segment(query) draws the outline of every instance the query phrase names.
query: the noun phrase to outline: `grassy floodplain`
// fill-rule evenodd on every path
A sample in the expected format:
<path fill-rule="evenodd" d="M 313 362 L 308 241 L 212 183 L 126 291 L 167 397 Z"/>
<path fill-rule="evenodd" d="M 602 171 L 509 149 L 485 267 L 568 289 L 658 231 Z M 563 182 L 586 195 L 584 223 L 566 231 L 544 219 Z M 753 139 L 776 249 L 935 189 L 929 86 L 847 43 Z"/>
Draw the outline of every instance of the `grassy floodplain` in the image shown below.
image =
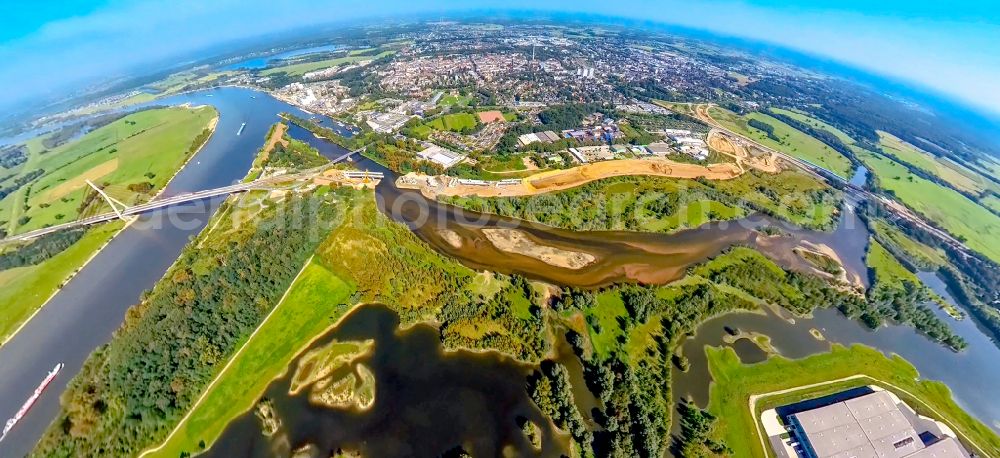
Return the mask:
<path fill-rule="evenodd" d="M 894 193 L 898 199 L 957 237 L 964 238 L 967 246 L 987 256 L 996 262 L 1000 262 L 1000 244 L 996 243 L 1000 236 L 1000 217 L 955 191 L 910 173 L 906 167 L 881 154 L 863 151 L 858 156 L 878 178 L 879 186 Z"/>
<path fill-rule="evenodd" d="M 40 168 L 48 172 L 0 202 L 0 215 L 12 215 L 7 227 L 21 232 L 76 219 L 84 192 L 82 178 L 86 177 L 100 183 L 108 182 L 122 185 L 139 182 L 152 182 L 151 193 L 161 190 L 192 153 L 192 143 L 213 124 L 217 114 L 214 108 L 173 108 L 150 110 L 134 114 L 89 133 L 77 140 L 47 151 L 42 147 L 40 138 L 28 142 L 31 154 L 21 173 Z M 82 238 L 63 251 L 39 263 L 0 271 L 0 341 L 5 340 L 34 313 L 74 274 L 106 244 L 125 224 L 115 221 L 90 228 Z M 31 191 L 25 211 L 24 199 L 30 185 Z M 95 169 L 105 172 L 99 176 L 86 173 Z M 16 225 L 21 218 L 31 218 L 25 225 Z"/>
<path fill-rule="evenodd" d="M 897 289 L 903 289 L 906 282 L 914 286 L 922 284 L 915 274 L 906 269 L 898 260 L 879 243 L 874 240 L 870 240 L 868 252 L 866 258 L 866 265 L 874 271 L 877 279 L 876 286 Z"/>
<path fill-rule="evenodd" d="M 207 141 L 207 134 L 199 139 L 200 134 L 212 132 L 218 113 L 213 107 L 173 107 L 136 112 L 95 130 L 78 139 L 48 150 L 33 151 L 21 171 L 23 175 L 35 170 L 44 170 L 42 175 L 0 201 L 0 221 L 6 221 L 8 233 L 20 233 L 76 219 L 90 190 L 86 179 L 100 185 L 107 184 L 109 194 L 129 204 L 147 200 L 153 194 L 161 190 L 177 171 L 202 143 L 194 144 L 196 140 Z M 111 211 L 98 198 L 88 211 Z M 147 184 L 147 188 L 128 187 Z"/>
<path fill-rule="evenodd" d="M 219 437 L 229 422 L 251 408 L 273 379 L 284 375 L 291 360 L 317 336 L 337 321 L 348 310 L 353 287 L 333 274 L 314 258 L 310 260 L 271 314 L 217 378 L 161 447 L 143 456 L 176 457 L 184 451 L 198 450 L 201 443 L 211 444 Z"/>
<path fill-rule="evenodd" d="M 864 385 L 878 385 L 893 392 L 919 413 L 946 422 L 963 438 L 979 446 L 981 450 L 1000 450 L 1000 438 L 988 427 L 968 414 L 955 403 L 947 386 L 940 382 L 921 380 L 917 371 L 912 365 L 897 355 L 887 357 L 874 348 L 858 345 L 847 347 L 835 344 L 829 353 L 824 353 L 797 360 L 777 356 L 759 364 L 744 365 L 731 348 L 706 348 L 712 380 L 708 410 L 719 419 L 715 433 L 733 449 L 741 451 L 742 456 L 759 457 L 773 456 L 770 450 L 764 450 L 756 434 L 760 414 L 767 409 L 829 394 Z M 859 375 L 865 377 L 781 395 L 758 398 L 753 413 L 749 408 L 750 397 L 787 389 L 851 377 Z"/>
<path fill-rule="evenodd" d="M 87 232 L 84 237 L 62 252 L 36 265 L 20 267 L 0 271 L 0 341 L 4 341 L 36 311 L 76 272 L 93 256 L 125 225 L 121 222 L 115 221 L 97 226 Z"/>
<path fill-rule="evenodd" d="M 286 73 L 290 76 L 300 76 L 309 72 L 335 66 L 353 64 L 364 61 L 375 60 L 391 55 L 396 51 L 386 50 L 374 55 L 360 55 L 361 51 L 355 51 L 346 56 L 342 57 L 311 62 L 306 62 L 270 68 L 261 72 L 261 75 L 268 76 L 280 73 Z"/>
<path fill-rule="evenodd" d="M 946 256 L 942 249 L 929 246 L 912 239 L 894 226 L 882 220 L 877 219 L 872 221 L 870 227 L 883 243 L 891 246 L 899 253 L 905 253 L 916 264 L 925 269 L 935 269 L 949 263 Z"/>
<path fill-rule="evenodd" d="M 823 167 L 844 178 L 849 178 L 853 170 L 850 160 L 842 154 L 809 135 L 792 127 L 777 119 L 764 113 L 756 112 L 741 116 L 722 108 L 713 106 L 709 110 L 710 116 L 725 127 L 752 139 L 763 145 Z M 774 134 L 780 141 L 768 137 L 766 133 L 746 124 L 750 120 L 756 120 L 771 125 L 774 130 Z"/>

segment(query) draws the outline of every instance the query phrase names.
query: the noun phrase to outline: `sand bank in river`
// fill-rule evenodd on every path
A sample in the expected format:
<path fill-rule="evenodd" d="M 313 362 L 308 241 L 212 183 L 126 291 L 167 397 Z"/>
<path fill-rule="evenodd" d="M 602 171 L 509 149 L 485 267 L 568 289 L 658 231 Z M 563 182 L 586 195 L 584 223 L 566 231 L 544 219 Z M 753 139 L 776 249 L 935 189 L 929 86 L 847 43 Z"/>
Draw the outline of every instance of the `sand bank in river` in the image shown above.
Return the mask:
<path fill-rule="evenodd" d="M 481 230 L 493 245 L 501 251 L 513 253 L 534 258 L 552 266 L 570 269 L 580 269 L 596 261 L 596 257 L 592 254 L 564 249 L 540 244 L 531 239 L 522 231 L 514 229 L 491 228 Z"/>

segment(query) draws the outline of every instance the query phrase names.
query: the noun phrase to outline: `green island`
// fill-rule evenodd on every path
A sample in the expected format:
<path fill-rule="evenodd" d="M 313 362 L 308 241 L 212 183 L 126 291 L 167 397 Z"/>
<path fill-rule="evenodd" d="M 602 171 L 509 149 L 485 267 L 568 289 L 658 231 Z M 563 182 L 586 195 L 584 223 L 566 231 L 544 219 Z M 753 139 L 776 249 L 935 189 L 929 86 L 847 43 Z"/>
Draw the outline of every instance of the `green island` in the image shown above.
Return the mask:
<path fill-rule="evenodd" d="M 987 426 L 970 416 L 955 403 L 948 388 L 940 382 L 922 380 L 914 367 L 896 354 L 888 357 L 875 349 L 861 345 L 846 347 L 835 343 L 830 351 L 796 360 L 776 356 L 757 364 L 743 364 L 732 348 L 705 347 L 713 382 L 710 388 L 710 400 L 707 410 L 715 418 L 714 431 L 698 439 L 725 442 L 731 449 L 741 451 L 741 456 L 765 457 L 774 455 L 764 447 L 764 439 L 753 432 L 760 431 L 759 420 L 761 413 L 768 409 L 865 385 L 876 385 L 893 392 L 919 413 L 945 422 L 981 453 L 1000 449 L 1000 437 Z M 769 395 L 774 392 L 790 389 L 794 391 L 781 394 Z M 821 385 L 799 390 L 793 389 L 816 384 Z M 754 396 L 753 411 L 749 410 L 752 395 Z M 701 449 L 706 441 L 695 445 Z"/>
<path fill-rule="evenodd" d="M 212 134 L 218 114 L 213 107 L 175 107 L 146 110 L 128 115 L 90 132 L 75 140 L 47 148 L 45 136 L 28 141 L 30 154 L 17 176 L 31 178 L 0 201 L 0 214 L 6 222 L 0 229 L 0 233 L 16 234 L 76 219 L 82 214 L 91 215 L 112 210 L 84 180 L 90 180 L 121 200 L 131 204 L 147 201 L 160 191 Z M 36 311 L 124 227 L 124 223 L 115 221 L 85 229 L 50 234 L 36 240 L 0 248 L 0 338 L 5 340 Z"/>

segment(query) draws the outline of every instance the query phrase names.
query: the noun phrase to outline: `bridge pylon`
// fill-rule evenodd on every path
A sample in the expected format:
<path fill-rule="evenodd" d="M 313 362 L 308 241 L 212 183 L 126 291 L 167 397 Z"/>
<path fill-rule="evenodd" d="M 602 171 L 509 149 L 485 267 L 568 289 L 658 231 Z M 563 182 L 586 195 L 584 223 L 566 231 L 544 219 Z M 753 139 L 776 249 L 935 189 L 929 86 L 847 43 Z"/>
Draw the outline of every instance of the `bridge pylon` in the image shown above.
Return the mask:
<path fill-rule="evenodd" d="M 119 219 L 125 220 L 126 219 L 122 212 L 128 209 L 128 205 L 127 205 L 105 193 L 104 190 L 97 186 L 89 180 L 86 180 L 86 183 L 102 196 L 112 209 Z M 121 209 L 117 208 L 121 205 Z"/>

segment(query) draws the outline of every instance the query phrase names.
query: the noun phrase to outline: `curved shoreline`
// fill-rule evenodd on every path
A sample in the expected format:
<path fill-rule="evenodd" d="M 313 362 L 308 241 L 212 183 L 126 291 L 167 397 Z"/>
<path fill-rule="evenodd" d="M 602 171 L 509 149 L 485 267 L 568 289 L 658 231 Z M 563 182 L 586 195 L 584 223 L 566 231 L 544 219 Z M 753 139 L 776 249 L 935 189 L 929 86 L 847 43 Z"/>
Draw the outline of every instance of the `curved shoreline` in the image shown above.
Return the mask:
<path fill-rule="evenodd" d="M 15 330 L 0 340 L 1 347 L 11 340 L 55 297 L 86 267 L 109 245 L 125 230 L 129 228 L 138 219 L 138 215 L 130 218 L 124 225 L 113 234 L 81 264 L 62 280 L 52 293 L 24 320 L 20 322 Z M 172 182 L 188 164 L 204 147 L 214 135 L 220 116 L 218 110 L 212 107 L 216 114 L 208 123 L 206 127 L 211 133 L 185 160 L 158 192 L 148 200 L 153 201 L 162 195 Z M 205 107 L 205 105 L 194 107 L 188 107 L 192 109 L 199 109 Z"/>

